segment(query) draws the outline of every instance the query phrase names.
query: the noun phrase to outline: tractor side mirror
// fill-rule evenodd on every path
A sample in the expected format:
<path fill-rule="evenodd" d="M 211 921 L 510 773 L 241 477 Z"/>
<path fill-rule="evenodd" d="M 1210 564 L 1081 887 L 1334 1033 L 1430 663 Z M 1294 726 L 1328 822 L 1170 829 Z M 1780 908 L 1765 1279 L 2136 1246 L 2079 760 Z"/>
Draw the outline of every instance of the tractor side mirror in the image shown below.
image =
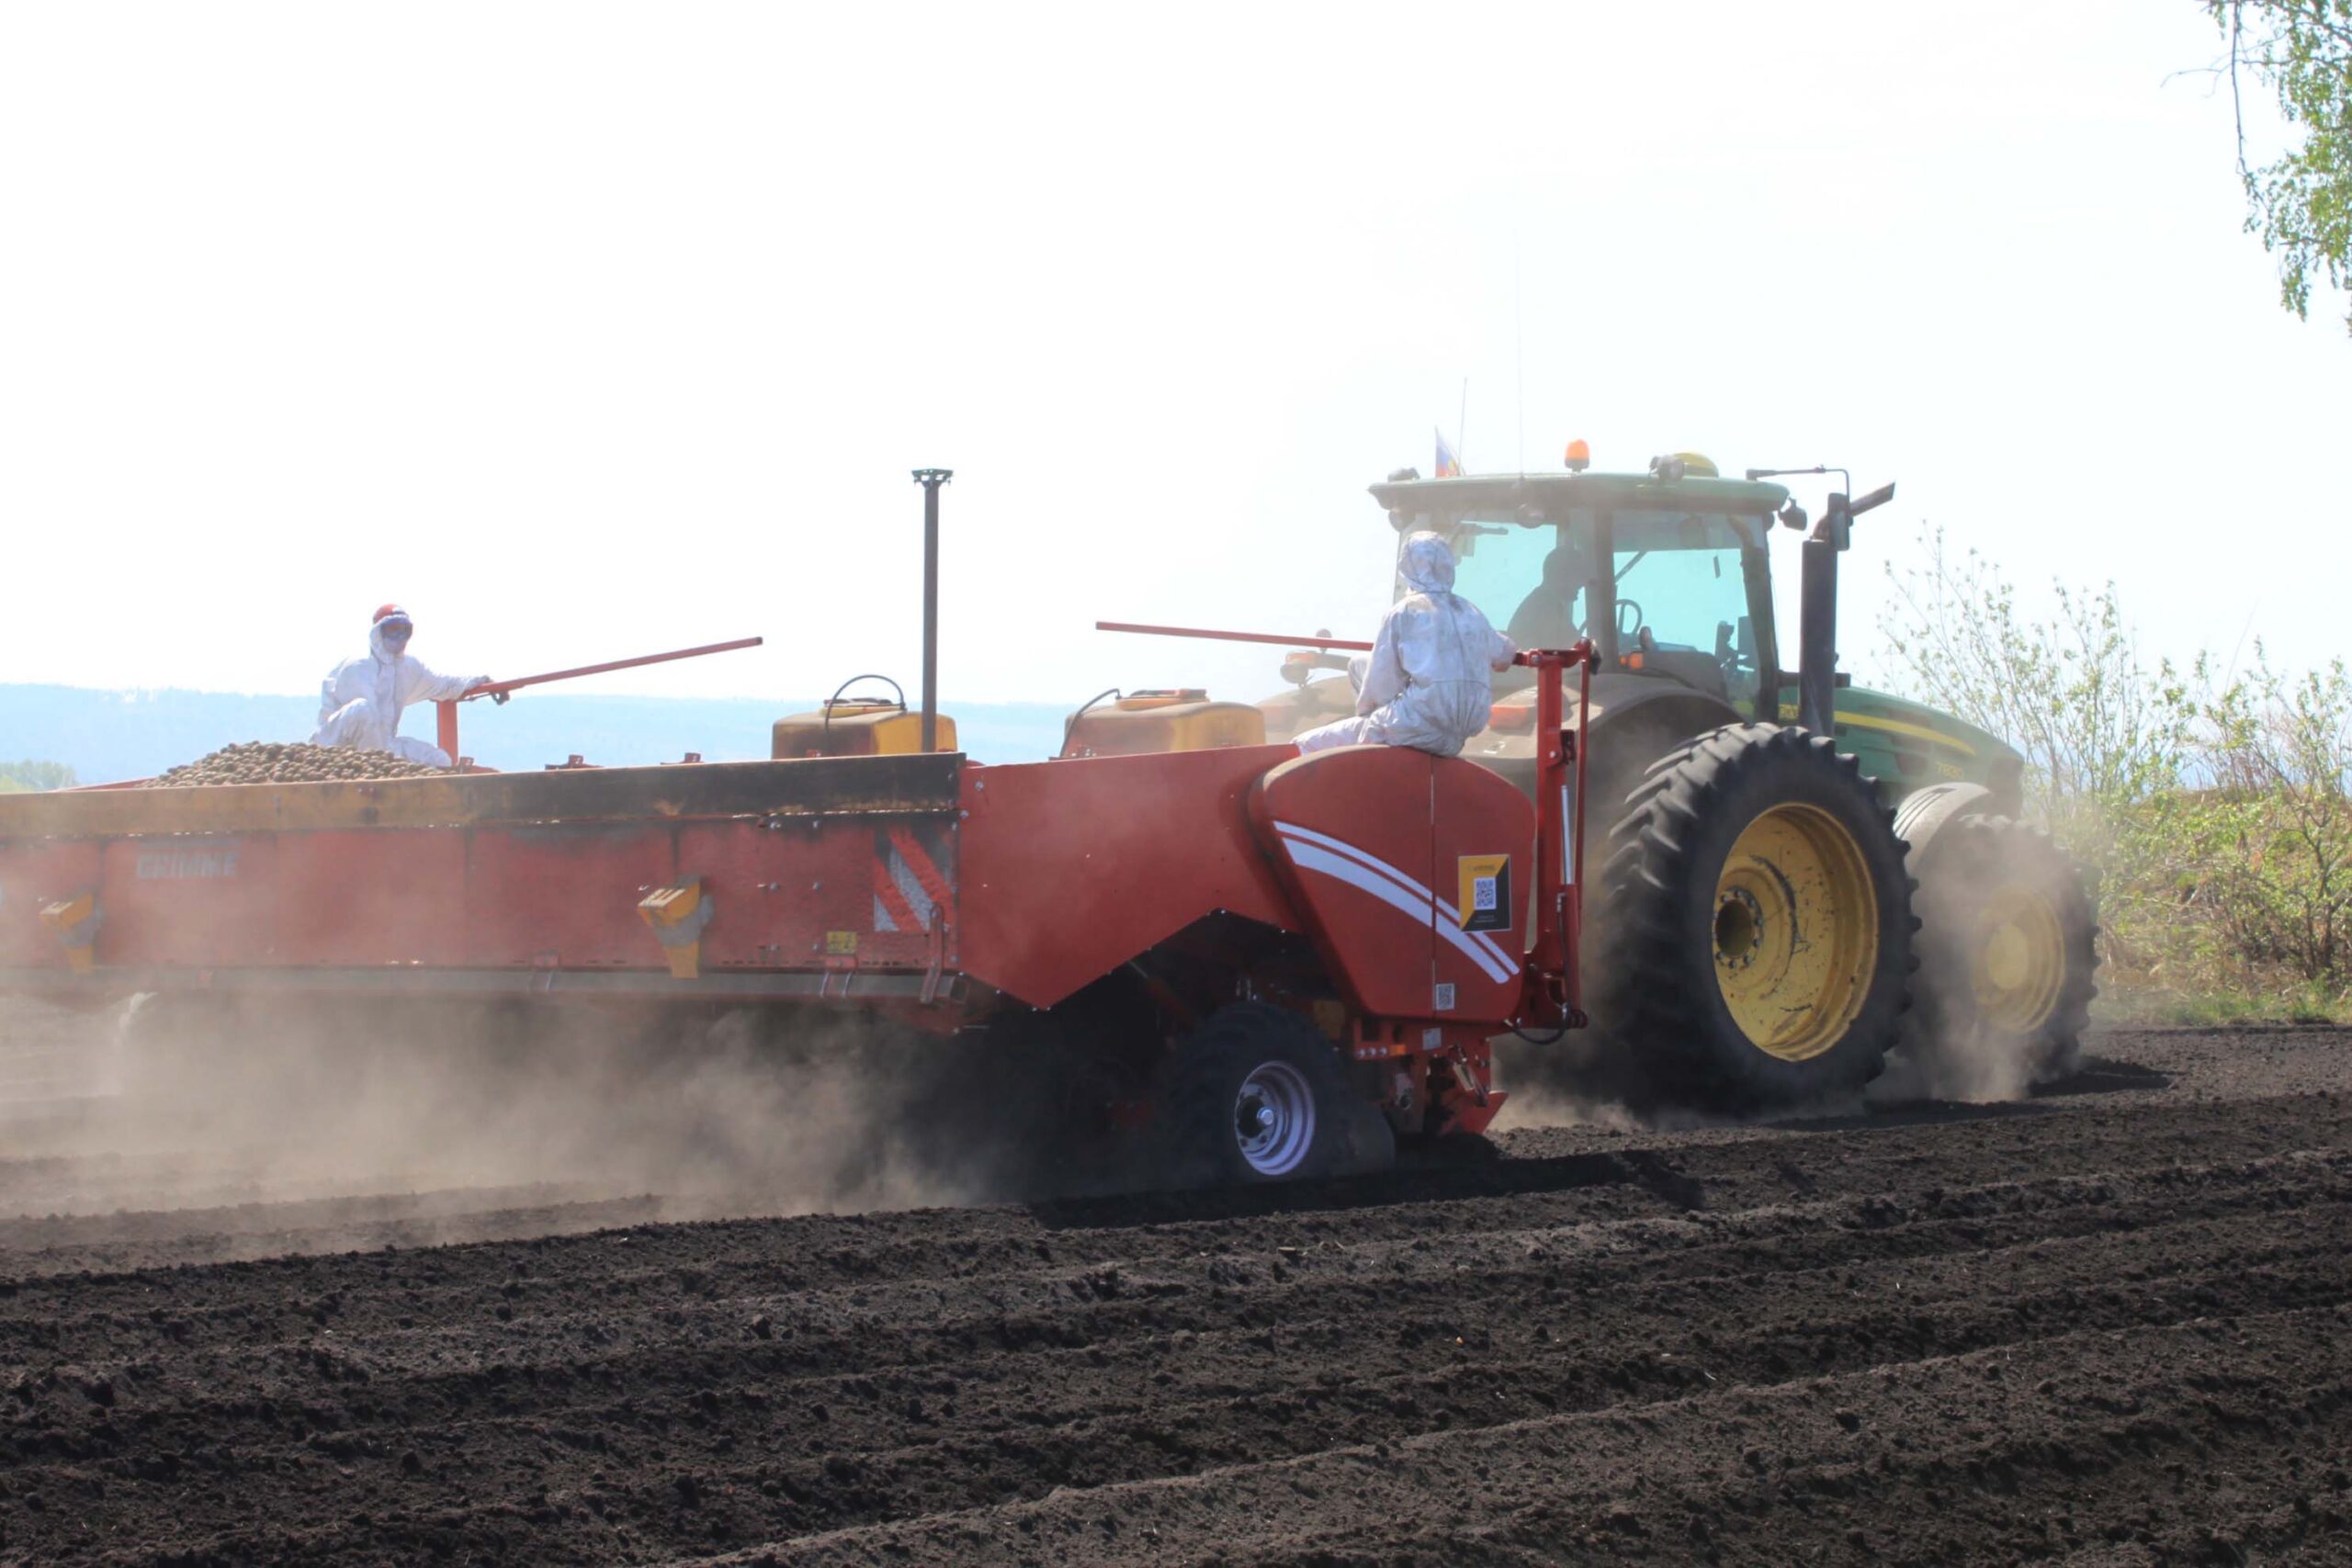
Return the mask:
<path fill-rule="evenodd" d="M 1884 504 L 1893 499 L 1895 487 L 1891 483 L 1853 501 L 1842 492 L 1831 492 L 1824 517 L 1811 536 L 1827 541 L 1837 550 L 1843 551 L 1850 548 L 1850 531 L 1853 519 L 1859 514 Z"/>
<path fill-rule="evenodd" d="M 1838 551 L 1845 551 L 1850 547 L 1850 530 L 1851 517 L 1848 497 L 1843 492 L 1832 492 L 1829 496 L 1825 513 L 1809 536 L 1811 540 L 1826 542 Z"/>

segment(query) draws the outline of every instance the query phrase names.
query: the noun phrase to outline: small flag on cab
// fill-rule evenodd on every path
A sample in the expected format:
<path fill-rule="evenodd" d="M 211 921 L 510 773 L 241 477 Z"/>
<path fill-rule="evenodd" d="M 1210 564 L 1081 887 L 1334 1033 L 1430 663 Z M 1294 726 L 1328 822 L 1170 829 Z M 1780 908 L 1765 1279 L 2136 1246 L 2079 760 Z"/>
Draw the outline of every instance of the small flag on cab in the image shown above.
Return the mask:
<path fill-rule="evenodd" d="M 1436 431 L 1435 478 L 1462 477 L 1463 471 L 1458 455 L 1448 443 L 1441 431 Z"/>

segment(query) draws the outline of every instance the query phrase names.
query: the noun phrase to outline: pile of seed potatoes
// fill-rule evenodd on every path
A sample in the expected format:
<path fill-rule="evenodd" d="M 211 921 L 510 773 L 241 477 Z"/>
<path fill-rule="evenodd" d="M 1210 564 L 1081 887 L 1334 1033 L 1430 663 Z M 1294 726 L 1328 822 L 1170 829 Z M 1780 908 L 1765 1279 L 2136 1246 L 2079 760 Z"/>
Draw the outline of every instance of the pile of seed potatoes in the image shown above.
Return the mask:
<path fill-rule="evenodd" d="M 232 744 L 195 761 L 171 769 L 153 781 L 158 786 L 173 786 L 372 780 L 435 776 L 446 772 L 383 751 L 326 747 L 302 742 L 255 742 Z"/>

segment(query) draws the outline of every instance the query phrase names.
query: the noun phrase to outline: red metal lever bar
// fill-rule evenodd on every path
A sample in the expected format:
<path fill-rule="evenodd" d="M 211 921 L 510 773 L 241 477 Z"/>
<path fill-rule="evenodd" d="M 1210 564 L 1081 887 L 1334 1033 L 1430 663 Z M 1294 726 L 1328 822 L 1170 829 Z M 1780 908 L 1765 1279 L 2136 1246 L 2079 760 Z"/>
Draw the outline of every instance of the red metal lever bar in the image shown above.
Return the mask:
<path fill-rule="evenodd" d="M 764 637 L 751 637 L 476 685 L 458 698 L 436 702 L 436 745 L 455 761 L 459 757 L 458 707 L 459 701 L 499 694 L 529 686 L 616 671 L 760 646 Z"/>
<path fill-rule="evenodd" d="M 462 700 L 492 695 L 533 685 L 760 646 L 763 645 L 763 637 L 754 637 L 727 642 L 628 659 L 493 682 L 470 688 Z"/>
<path fill-rule="evenodd" d="M 1267 644 L 1288 647 L 1308 647 L 1355 651 L 1370 651 L 1375 646 L 1372 642 L 1333 638 L 1327 637 L 1297 637 L 1102 621 L 1097 621 L 1097 630 Z"/>

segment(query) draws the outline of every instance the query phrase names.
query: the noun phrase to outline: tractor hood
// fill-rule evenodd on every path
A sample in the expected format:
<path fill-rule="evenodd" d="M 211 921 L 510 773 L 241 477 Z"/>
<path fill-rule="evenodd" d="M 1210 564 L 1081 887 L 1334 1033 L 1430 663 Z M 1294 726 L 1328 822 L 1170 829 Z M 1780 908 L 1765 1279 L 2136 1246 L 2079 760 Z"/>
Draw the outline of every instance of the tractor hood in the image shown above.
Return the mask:
<path fill-rule="evenodd" d="M 2018 814 L 2023 767 L 2023 755 L 1995 736 L 1921 703 L 1868 688 L 1849 685 L 1836 691 L 1836 736 L 1839 748 L 1860 758 L 1864 771 L 1885 780 L 1890 796 L 1898 797 L 1929 784 L 1960 782 L 1979 784 L 1993 791 L 2004 814 Z M 1792 682 L 1780 693 L 1780 716 L 1783 722 L 1795 722 L 1798 711 L 1798 688 Z"/>

